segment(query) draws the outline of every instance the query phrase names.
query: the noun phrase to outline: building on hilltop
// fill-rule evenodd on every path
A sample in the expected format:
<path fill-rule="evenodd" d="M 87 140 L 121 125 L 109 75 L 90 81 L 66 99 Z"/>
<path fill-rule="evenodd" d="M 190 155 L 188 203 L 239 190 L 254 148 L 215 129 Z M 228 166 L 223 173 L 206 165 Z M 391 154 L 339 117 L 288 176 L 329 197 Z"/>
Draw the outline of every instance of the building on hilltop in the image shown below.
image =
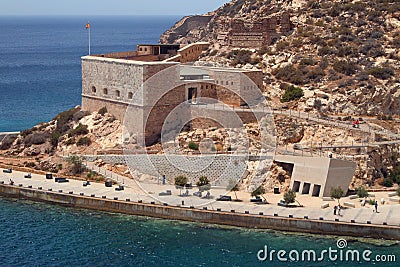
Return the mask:
<path fill-rule="evenodd" d="M 182 47 L 175 45 L 138 45 L 138 50 L 131 52 L 122 52 L 82 57 L 82 109 L 92 112 L 96 111 L 105 106 L 109 112 L 122 122 L 126 121 L 126 115 L 129 114 L 129 120 L 136 122 L 132 126 L 134 132 L 144 134 L 141 138 L 146 146 L 159 142 L 163 125 L 167 117 L 175 108 L 183 103 L 198 105 L 198 99 L 203 99 L 199 102 L 221 102 L 225 104 L 239 107 L 255 103 L 263 100 L 261 93 L 250 93 L 254 92 L 260 92 L 263 86 L 261 71 L 226 68 L 200 67 L 192 66 L 186 63 L 195 61 L 204 50 L 208 48 L 209 43 L 195 43 Z M 240 114 L 246 122 L 255 121 L 254 116 Z M 181 113 L 182 121 L 185 116 Z M 249 99 L 244 99 L 243 94 Z"/>
<path fill-rule="evenodd" d="M 290 20 L 290 16 L 288 12 L 284 12 L 280 16 L 275 15 L 263 18 L 256 21 L 251 21 L 251 22 L 240 19 L 234 19 L 228 20 L 225 24 L 221 25 L 220 33 L 217 38 L 223 44 L 230 47 L 241 48 L 258 48 L 271 45 L 278 40 L 281 36 L 289 33 L 293 29 L 294 25 Z"/>

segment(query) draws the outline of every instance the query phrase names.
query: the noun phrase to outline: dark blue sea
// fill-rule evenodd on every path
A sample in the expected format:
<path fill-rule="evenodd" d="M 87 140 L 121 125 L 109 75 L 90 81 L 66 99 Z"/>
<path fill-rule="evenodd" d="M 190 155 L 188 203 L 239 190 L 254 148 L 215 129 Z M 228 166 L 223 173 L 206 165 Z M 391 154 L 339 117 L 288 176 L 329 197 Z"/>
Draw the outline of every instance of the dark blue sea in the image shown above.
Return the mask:
<path fill-rule="evenodd" d="M 76 209 L 21 200 L 12 200 L 0 198 L 0 227 L 1 231 L 0 248 L 0 266 L 193 266 L 360 266 L 397 266 L 400 255 L 399 244 L 378 240 L 357 240 L 353 238 L 347 238 L 348 249 L 356 249 L 360 251 L 371 250 L 374 255 L 396 255 L 398 261 L 392 263 L 331 261 L 317 262 L 279 262 L 275 255 L 272 261 L 259 261 L 256 254 L 266 245 L 272 250 L 310 250 L 320 251 L 331 247 L 337 250 L 337 237 L 313 236 L 267 231 L 232 228 L 132 216 Z"/>
<path fill-rule="evenodd" d="M 256 254 L 267 245 L 270 250 L 313 250 L 320 251 L 329 247 L 336 248 L 337 237 L 312 236 L 268 231 L 251 230 L 163 220 L 75 209 L 20 200 L 0 199 L 0 266 L 183 266 L 386 266 L 399 266 L 400 256 L 400 246 L 396 243 L 379 240 L 361 240 L 347 237 L 348 249 L 371 250 L 374 255 L 395 255 L 397 262 L 393 263 L 331 261 L 327 259 L 317 263 L 307 261 L 295 262 L 280 262 L 275 256 L 272 261 L 259 262 Z M 16 131 L 26 129 L 42 121 L 48 121 L 60 112 L 80 104 L 81 78 L 80 57 L 87 54 L 87 33 L 84 27 L 88 19 L 81 17 L 0 17 L 0 131 Z M 92 53 L 134 50 L 137 43 L 150 43 L 157 42 L 160 34 L 176 21 L 179 17 L 91 17 L 92 33 Z"/>
<path fill-rule="evenodd" d="M 0 132 L 7 131 L 17 131 L 29 128 L 40 122 L 49 121 L 60 112 L 81 104 L 81 66 L 80 57 L 88 54 L 88 37 L 85 25 L 89 19 L 91 24 L 92 53 L 104 53 L 114 51 L 128 51 L 135 50 L 138 43 L 157 43 L 160 35 L 180 18 L 175 16 L 135 16 L 127 16 L 109 17 L 105 16 L 93 17 L 80 17 L 70 16 L 68 17 L 0 17 Z"/>

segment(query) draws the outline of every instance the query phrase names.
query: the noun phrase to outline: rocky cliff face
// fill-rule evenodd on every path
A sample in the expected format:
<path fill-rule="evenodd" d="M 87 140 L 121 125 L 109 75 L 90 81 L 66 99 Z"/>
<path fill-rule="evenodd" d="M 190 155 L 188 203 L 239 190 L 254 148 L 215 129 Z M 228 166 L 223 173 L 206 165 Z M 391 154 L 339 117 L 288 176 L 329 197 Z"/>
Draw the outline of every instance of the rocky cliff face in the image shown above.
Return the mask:
<path fill-rule="evenodd" d="M 183 20 L 161 36 L 161 41 L 184 43 L 199 41 L 207 41 L 213 43 L 198 64 L 262 69 L 265 74 L 265 93 L 271 100 L 271 105 L 280 105 L 279 101 L 284 91 L 282 85 L 289 84 L 295 85 L 303 90 L 305 96 L 294 103 L 299 109 L 329 113 L 360 114 L 372 115 L 387 114 L 400 115 L 400 66 L 398 62 L 400 58 L 400 3 L 395 0 L 372 0 L 364 1 L 336 0 L 332 1 L 310 0 L 306 1 L 242 0 L 234 0 L 217 10 L 206 15 L 208 20 L 199 21 L 192 29 L 187 22 L 189 18 Z M 232 20 L 242 20 L 246 24 L 252 24 L 263 18 L 274 17 L 278 19 L 276 32 L 280 31 L 279 20 L 283 14 L 289 14 L 293 28 L 264 46 L 235 47 L 226 42 L 224 35 L 230 30 Z M 178 31 L 182 25 L 186 25 L 184 31 Z"/>

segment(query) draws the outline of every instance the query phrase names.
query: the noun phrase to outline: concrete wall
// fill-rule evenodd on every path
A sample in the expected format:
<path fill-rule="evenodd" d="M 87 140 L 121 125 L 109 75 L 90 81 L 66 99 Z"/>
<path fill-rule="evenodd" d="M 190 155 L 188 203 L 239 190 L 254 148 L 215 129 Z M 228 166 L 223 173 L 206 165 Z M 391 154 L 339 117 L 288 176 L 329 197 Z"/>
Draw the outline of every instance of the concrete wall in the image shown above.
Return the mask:
<path fill-rule="evenodd" d="M 206 176 L 210 181 L 213 186 L 221 186 L 226 188 L 232 178 L 238 179 L 243 177 L 247 169 L 246 160 L 246 156 L 222 155 L 197 156 L 171 155 L 127 155 L 123 156 L 119 155 L 99 155 L 97 156 L 87 156 L 86 158 L 91 161 L 98 159 L 102 159 L 107 162 L 118 164 L 127 164 L 130 168 L 138 171 L 143 174 L 148 174 L 156 177 L 160 174 L 166 176 L 167 181 L 173 184 L 176 177 L 182 175 L 187 177 L 191 183 L 195 184 L 201 176 Z"/>
<path fill-rule="evenodd" d="M 355 171 L 356 165 L 354 162 L 345 161 L 341 160 L 322 157 L 309 157 L 287 156 L 280 155 L 276 157 L 275 161 L 285 163 L 293 164 L 294 166 L 290 186 L 291 190 L 296 188 L 296 182 L 300 184 L 298 192 L 311 195 L 313 194 L 313 190 L 316 185 L 320 185 L 319 197 L 329 197 L 331 188 L 340 186 L 346 193 L 350 184 Z M 308 193 L 303 192 L 303 188 L 305 191 L 308 183 L 309 185 Z"/>
<path fill-rule="evenodd" d="M 0 185 L 0 195 L 16 198 L 21 198 L 74 207 L 143 216 L 147 216 L 175 220 L 181 220 L 204 223 L 227 225 L 241 227 L 263 229 L 269 229 L 294 232 L 351 236 L 381 238 L 396 240 L 400 240 L 400 227 L 372 225 L 363 224 L 321 221 L 304 219 L 276 217 L 260 215 L 235 213 L 226 211 L 210 211 L 179 207 L 121 201 L 91 197 L 80 196 L 19 187 L 6 185 Z"/>

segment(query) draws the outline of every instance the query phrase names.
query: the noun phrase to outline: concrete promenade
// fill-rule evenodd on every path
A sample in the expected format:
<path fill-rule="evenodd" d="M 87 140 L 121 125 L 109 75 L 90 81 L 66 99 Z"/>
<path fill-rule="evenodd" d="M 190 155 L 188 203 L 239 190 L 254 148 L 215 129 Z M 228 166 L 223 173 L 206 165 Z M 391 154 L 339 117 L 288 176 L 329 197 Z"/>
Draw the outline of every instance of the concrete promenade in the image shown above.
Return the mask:
<path fill-rule="evenodd" d="M 302 219 L 306 216 L 311 220 L 335 221 L 335 219 L 341 222 L 362 224 L 369 225 L 377 225 L 400 226 L 400 214 L 398 211 L 400 207 L 398 197 L 390 196 L 388 192 L 376 192 L 374 198 L 380 201 L 383 197 L 385 204 L 379 203 L 378 209 L 378 213 L 375 213 L 372 206 L 368 205 L 361 207 L 359 199 L 351 199 L 348 197 L 341 199 L 341 204 L 349 203 L 355 206 L 355 208 L 348 207 L 343 210 L 341 216 L 333 215 L 333 206 L 338 204 L 333 201 L 323 201 L 322 199 L 303 195 L 298 195 L 297 200 L 305 207 L 287 208 L 278 206 L 277 203 L 283 198 L 282 194 L 278 195 L 268 194 L 264 195 L 270 204 L 256 204 L 248 202 L 250 197 L 247 193 L 238 193 L 238 197 L 244 202 L 229 202 L 213 201 L 225 190 L 221 189 L 211 189 L 211 194 L 214 199 L 202 199 L 191 194 L 198 190 L 192 189 L 189 197 L 183 197 L 179 196 L 179 189 L 175 189 L 173 185 L 152 185 L 139 187 L 134 180 L 119 176 L 118 179 L 122 185 L 122 179 L 126 187 L 124 191 L 115 191 L 116 186 L 111 188 L 105 187 L 103 183 L 92 183 L 84 188 L 83 181 L 71 180 L 67 183 L 57 183 L 53 180 L 46 180 L 43 175 L 32 174 L 32 178 L 28 179 L 24 177 L 24 173 L 16 171 L 10 174 L 3 173 L 1 168 L 0 181 L 8 184 L 10 179 L 14 180 L 15 185 L 25 188 L 40 188 L 47 191 L 70 193 L 87 196 L 104 197 L 108 199 L 130 200 L 136 202 L 162 204 L 167 203 L 173 206 L 182 206 L 182 201 L 184 201 L 183 207 L 188 207 L 192 206 L 196 209 L 206 210 L 222 211 L 260 215 L 260 214 L 286 218 L 290 217 Z M 172 190 L 172 196 L 158 196 L 159 193 L 168 190 Z M 329 207 L 321 209 L 321 205 L 329 203 Z M 235 199 L 235 195 L 231 192 L 232 199 Z M 117 181 L 117 175 L 113 174 L 114 177 Z M 149 190 L 146 192 L 142 189 Z"/>

